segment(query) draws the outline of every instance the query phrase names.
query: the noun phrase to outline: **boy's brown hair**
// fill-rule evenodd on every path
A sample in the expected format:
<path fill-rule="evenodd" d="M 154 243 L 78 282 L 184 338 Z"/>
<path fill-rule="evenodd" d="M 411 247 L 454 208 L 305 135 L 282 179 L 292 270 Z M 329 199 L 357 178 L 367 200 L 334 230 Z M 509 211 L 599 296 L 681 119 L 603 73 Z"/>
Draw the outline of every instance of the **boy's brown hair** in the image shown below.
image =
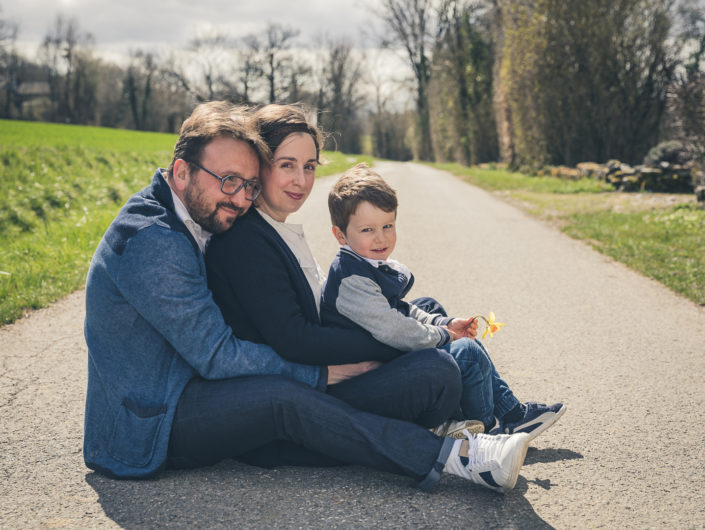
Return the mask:
<path fill-rule="evenodd" d="M 332 223 L 345 233 L 351 216 L 355 213 L 359 204 L 365 201 L 386 212 L 396 212 L 398 205 L 395 191 L 384 180 L 379 174 L 374 171 L 365 163 L 360 163 L 345 172 L 334 185 L 329 194 L 328 203 Z"/>

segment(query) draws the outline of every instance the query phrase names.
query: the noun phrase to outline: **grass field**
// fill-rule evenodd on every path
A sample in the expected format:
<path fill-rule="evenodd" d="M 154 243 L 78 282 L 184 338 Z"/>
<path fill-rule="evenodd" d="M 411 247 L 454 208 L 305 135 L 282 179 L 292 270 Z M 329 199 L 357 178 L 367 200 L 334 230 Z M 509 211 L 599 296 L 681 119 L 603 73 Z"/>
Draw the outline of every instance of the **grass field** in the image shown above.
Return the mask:
<path fill-rule="evenodd" d="M 602 182 L 588 179 L 573 181 L 547 177 L 533 177 L 506 171 L 464 167 L 456 164 L 437 164 L 434 166 L 447 170 L 480 187 L 492 191 L 536 216 L 553 224 L 571 236 L 585 241 L 597 250 L 662 283 L 674 291 L 701 305 L 705 305 L 705 211 L 698 207 L 692 194 L 623 193 L 613 191 L 611 186 Z"/>
<path fill-rule="evenodd" d="M 0 120 L 0 181 L 2 188 L 0 195 L 0 324 L 12 322 L 29 309 L 42 307 L 83 286 L 90 258 L 105 230 L 127 198 L 150 183 L 156 168 L 169 165 L 176 135 L 56 124 Z M 339 172 L 358 161 L 372 159 L 339 153 L 325 152 L 321 156 L 326 162 L 317 173 L 323 175 Z"/>

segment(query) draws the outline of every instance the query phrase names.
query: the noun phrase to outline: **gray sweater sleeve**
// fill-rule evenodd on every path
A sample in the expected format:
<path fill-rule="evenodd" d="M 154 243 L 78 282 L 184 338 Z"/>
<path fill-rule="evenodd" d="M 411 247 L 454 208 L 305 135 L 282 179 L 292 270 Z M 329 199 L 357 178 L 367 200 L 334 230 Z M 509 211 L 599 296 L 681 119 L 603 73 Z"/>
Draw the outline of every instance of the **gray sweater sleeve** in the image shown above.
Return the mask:
<path fill-rule="evenodd" d="M 336 300 L 336 308 L 339 313 L 356 323 L 371 334 L 374 338 L 383 343 L 403 351 L 411 351 L 441 346 L 449 342 L 450 336 L 447 330 L 439 326 L 423 323 L 412 317 L 408 317 L 390 306 L 388 301 L 382 293 L 380 288 L 373 280 L 360 276 L 352 275 L 343 279 L 340 284 L 338 296 Z"/>
<path fill-rule="evenodd" d="M 445 317 L 440 314 L 430 314 L 424 311 L 412 303 L 408 303 L 410 309 L 409 312 L 409 316 L 422 323 L 427 324 L 431 324 L 437 326 L 446 326 L 452 319 L 452 317 Z"/>

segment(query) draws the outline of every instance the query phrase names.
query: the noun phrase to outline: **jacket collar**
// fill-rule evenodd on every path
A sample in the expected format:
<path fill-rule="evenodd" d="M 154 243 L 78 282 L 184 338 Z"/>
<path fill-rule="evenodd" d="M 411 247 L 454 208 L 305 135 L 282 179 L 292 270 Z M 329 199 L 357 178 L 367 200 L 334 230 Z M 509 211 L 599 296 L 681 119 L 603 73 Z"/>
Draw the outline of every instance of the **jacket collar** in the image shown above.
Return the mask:
<path fill-rule="evenodd" d="M 186 235 L 194 248 L 199 254 L 203 254 L 195 238 L 175 211 L 175 207 L 172 195 L 172 190 L 166 179 L 166 170 L 162 168 L 158 168 L 155 173 L 151 185 L 148 189 L 153 198 L 157 201 L 176 218 L 176 222 L 171 224 L 173 229 Z"/>
<path fill-rule="evenodd" d="M 344 253 L 355 258 L 360 261 L 364 261 L 376 268 L 382 270 L 392 270 L 403 275 L 408 279 L 412 276 L 409 268 L 405 265 L 393 259 L 389 258 L 386 260 L 371 259 L 360 255 L 353 250 L 349 245 L 344 245 L 340 247 L 340 252 Z"/>
<path fill-rule="evenodd" d="M 159 168 L 156 171 L 151 184 L 150 191 L 154 198 L 167 209 L 173 213 L 175 213 L 174 205 L 171 193 L 171 188 L 166 179 L 166 170 Z"/>

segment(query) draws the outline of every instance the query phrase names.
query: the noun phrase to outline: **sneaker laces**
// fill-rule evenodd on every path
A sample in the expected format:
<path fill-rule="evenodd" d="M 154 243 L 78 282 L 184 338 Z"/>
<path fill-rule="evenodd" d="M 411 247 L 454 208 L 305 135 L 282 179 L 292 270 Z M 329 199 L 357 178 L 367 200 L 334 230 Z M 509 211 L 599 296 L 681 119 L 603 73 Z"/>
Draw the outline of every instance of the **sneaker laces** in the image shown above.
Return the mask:
<path fill-rule="evenodd" d="M 481 434 L 475 435 L 464 429 L 463 433 L 465 434 L 467 442 L 467 456 L 468 462 L 465 467 L 475 472 L 482 472 L 495 470 L 500 468 L 499 459 L 503 444 L 503 440 L 495 436 L 489 436 Z M 465 451 L 461 447 L 461 454 Z"/>

